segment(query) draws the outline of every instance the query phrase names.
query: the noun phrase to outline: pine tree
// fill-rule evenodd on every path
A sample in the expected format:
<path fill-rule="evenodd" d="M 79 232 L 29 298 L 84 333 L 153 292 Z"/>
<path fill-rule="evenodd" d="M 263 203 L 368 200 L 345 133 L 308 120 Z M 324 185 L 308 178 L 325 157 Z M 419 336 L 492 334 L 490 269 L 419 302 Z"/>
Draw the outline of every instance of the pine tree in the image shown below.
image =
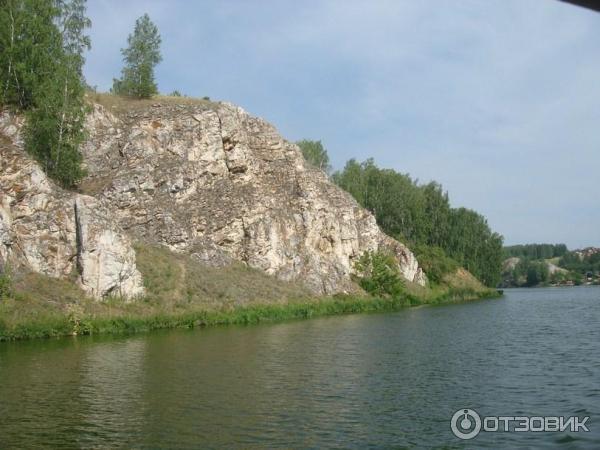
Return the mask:
<path fill-rule="evenodd" d="M 160 51 L 161 38 L 156 26 L 150 19 L 149 14 L 145 14 L 136 20 L 134 31 L 128 38 L 128 47 L 121 50 L 125 65 L 120 79 L 113 79 L 112 93 L 137 98 L 148 98 L 158 93 L 154 77 L 154 67 L 163 60 Z"/>

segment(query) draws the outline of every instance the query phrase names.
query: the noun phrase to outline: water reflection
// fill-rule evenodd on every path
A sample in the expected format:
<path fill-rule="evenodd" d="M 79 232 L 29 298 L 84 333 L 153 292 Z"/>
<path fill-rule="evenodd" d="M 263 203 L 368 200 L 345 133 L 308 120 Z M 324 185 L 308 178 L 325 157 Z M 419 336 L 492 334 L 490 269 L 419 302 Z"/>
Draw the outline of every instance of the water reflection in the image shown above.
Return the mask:
<path fill-rule="evenodd" d="M 410 309 L 397 314 L 345 316 L 262 326 L 164 332 L 129 338 L 73 339 L 0 345 L 0 448 L 64 447 L 69 448 L 163 448 L 336 447 L 461 446 L 449 431 L 449 417 L 459 408 L 472 407 L 485 414 L 589 414 L 592 418 L 600 416 L 600 327 L 600 289 L 543 290 L 509 291 L 506 299 L 442 307 Z M 583 436 L 498 434 L 477 437 L 476 447 L 539 447 L 600 448 L 600 427 Z"/>
<path fill-rule="evenodd" d="M 145 339 L 137 337 L 131 339 L 88 346 L 85 352 L 81 355 L 79 391 L 77 397 L 80 403 L 78 407 L 81 414 L 75 433 L 79 438 L 78 443 L 83 446 L 92 446 L 99 440 L 123 445 L 136 442 L 131 437 L 141 433 L 147 411 L 145 405 L 143 392 L 145 372 L 144 362 L 147 343 Z"/>

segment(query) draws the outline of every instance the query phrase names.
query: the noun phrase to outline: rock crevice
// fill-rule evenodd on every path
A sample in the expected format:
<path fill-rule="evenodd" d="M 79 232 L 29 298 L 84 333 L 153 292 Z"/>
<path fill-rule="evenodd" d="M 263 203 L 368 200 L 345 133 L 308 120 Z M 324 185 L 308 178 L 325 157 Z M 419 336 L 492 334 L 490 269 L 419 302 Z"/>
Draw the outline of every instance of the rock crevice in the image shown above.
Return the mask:
<path fill-rule="evenodd" d="M 11 133 L 6 131 L 18 130 L 18 119 L 3 113 L 0 117 L 0 134 L 5 134 L 0 143 L 0 262 L 16 268 L 21 268 L 57 278 L 70 278 L 75 276 L 79 285 L 93 298 L 102 298 L 112 294 L 131 299 L 143 294 L 142 279 L 135 263 L 135 255 L 130 238 L 120 228 L 109 207 L 93 197 L 65 191 L 49 180 L 38 165 L 28 157 L 20 146 L 17 132 Z M 14 137 L 13 143 L 6 137 Z"/>

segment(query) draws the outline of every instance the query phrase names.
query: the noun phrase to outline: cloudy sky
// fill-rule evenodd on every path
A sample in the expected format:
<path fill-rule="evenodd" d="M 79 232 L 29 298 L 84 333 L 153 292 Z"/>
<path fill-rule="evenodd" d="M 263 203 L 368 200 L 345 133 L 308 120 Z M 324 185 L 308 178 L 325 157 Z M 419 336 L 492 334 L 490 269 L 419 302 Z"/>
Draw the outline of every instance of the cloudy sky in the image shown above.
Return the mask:
<path fill-rule="evenodd" d="M 438 180 L 449 193 L 452 205 L 473 208 L 486 216 L 493 229 L 504 235 L 506 244 L 533 242 L 566 242 L 571 248 L 600 244 L 600 14 L 552 0 L 339 0 L 301 1 L 281 0 L 197 1 L 175 0 L 88 0 L 93 50 L 88 55 L 85 74 L 89 83 L 107 91 L 121 67 L 120 51 L 137 18 L 146 11 L 160 28 L 164 60 L 157 68 L 157 80 L 162 93 L 177 89 L 188 95 L 230 101 L 275 124 L 287 140 L 322 139 L 336 168 L 341 168 L 347 159 L 373 157 L 380 166 L 392 168 L 424 181 Z"/>

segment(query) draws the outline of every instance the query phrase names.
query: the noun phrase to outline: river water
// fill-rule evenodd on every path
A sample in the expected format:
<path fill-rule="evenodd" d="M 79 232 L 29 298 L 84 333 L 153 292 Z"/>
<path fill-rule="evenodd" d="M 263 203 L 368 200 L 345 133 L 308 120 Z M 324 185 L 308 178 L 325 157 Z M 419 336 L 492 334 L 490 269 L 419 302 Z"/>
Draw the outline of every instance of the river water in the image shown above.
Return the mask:
<path fill-rule="evenodd" d="M 600 448 L 600 287 L 506 290 L 504 298 L 444 306 L 411 308 L 396 313 L 352 315 L 266 325 L 163 332 L 125 337 L 93 337 L 8 343 L 0 343 L 0 448 L 332 448 Z M 473 440 L 460 440 L 452 434 L 449 421 L 456 410 L 469 407 L 483 416 L 589 416 L 586 432 L 481 432 Z"/>

